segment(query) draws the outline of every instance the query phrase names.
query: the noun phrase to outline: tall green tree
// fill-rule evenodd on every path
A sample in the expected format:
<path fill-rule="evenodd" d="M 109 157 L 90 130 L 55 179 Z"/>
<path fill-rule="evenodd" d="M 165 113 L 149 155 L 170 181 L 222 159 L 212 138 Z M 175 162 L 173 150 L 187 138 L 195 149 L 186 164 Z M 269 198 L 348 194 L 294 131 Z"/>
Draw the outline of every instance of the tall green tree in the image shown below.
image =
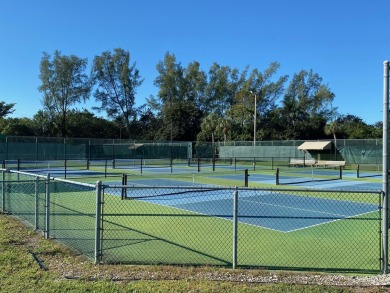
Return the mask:
<path fill-rule="evenodd" d="M 214 63 L 210 68 L 208 74 L 208 82 L 205 91 L 205 96 L 203 104 L 203 110 L 206 115 L 210 113 L 214 113 L 221 117 L 225 116 L 227 112 L 233 104 L 234 97 L 240 90 L 246 80 L 247 68 L 242 72 L 240 73 L 238 69 L 227 66 L 222 66 L 216 63 Z"/>
<path fill-rule="evenodd" d="M 186 69 L 181 64 L 176 61 L 176 57 L 172 54 L 166 53 L 163 60 L 157 64 L 158 75 L 155 80 L 155 84 L 159 89 L 157 95 L 159 99 L 149 99 L 148 103 L 154 107 L 160 106 L 160 111 L 159 115 L 162 120 L 158 135 L 159 139 L 164 140 L 195 140 L 196 135 L 200 128 L 200 121 L 202 113 L 198 105 L 202 95 L 204 83 L 204 77 L 197 63 L 190 63 Z"/>
<path fill-rule="evenodd" d="M 137 68 L 135 62 L 131 64 L 130 57 L 130 53 L 120 48 L 116 48 L 113 52 L 108 51 L 104 52 L 99 56 L 95 56 L 93 61 L 92 74 L 94 82 L 98 85 L 94 95 L 96 101 L 100 102 L 100 106 L 93 108 L 101 111 L 105 111 L 110 118 L 117 119 L 122 119 L 127 129 L 130 139 L 131 135 L 130 124 L 136 118 L 135 103 L 135 99 L 138 87 L 142 85 L 143 81 Z"/>
<path fill-rule="evenodd" d="M 232 126 L 235 138 L 247 140 L 248 139 L 253 139 L 254 129 L 254 116 L 256 112 L 256 116 L 257 139 L 266 139 L 273 131 L 270 127 L 270 123 L 269 118 L 277 106 L 277 101 L 281 98 L 284 91 L 284 85 L 288 77 L 285 75 L 278 77 L 275 76 L 280 66 L 278 62 L 272 62 L 263 72 L 256 69 L 252 70 L 248 78 L 240 86 L 239 90 L 234 97 L 234 102 L 232 106 L 228 111 L 228 115 L 232 121 Z"/>
<path fill-rule="evenodd" d="M 335 109 L 331 106 L 335 96 L 328 86 L 329 85 L 323 83 L 322 78 L 311 70 L 309 71 L 303 70 L 294 75 L 287 89 L 282 102 L 281 116 L 282 122 L 281 124 L 285 126 L 284 131 L 284 139 L 317 139 L 322 137 L 323 133 L 318 129 L 323 130 L 326 123 L 334 114 Z"/>
<path fill-rule="evenodd" d="M 53 116 L 53 121 L 59 129 L 62 137 L 67 136 L 67 115 L 71 107 L 88 99 L 90 95 L 91 85 L 89 77 L 85 72 L 87 64 L 87 59 L 80 58 L 74 55 L 67 56 L 62 55 L 60 51 L 56 50 L 52 59 L 48 53 L 44 52 L 40 64 L 40 72 L 41 86 L 37 89 L 44 94 L 42 102 L 45 110 Z"/>
<path fill-rule="evenodd" d="M 16 104 L 14 103 L 10 103 L 8 104 L 3 101 L 0 101 L 0 119 L 3 118 L 4 118 L 10 114 L 12 114 L 15 110 L 13 109 Z"/>

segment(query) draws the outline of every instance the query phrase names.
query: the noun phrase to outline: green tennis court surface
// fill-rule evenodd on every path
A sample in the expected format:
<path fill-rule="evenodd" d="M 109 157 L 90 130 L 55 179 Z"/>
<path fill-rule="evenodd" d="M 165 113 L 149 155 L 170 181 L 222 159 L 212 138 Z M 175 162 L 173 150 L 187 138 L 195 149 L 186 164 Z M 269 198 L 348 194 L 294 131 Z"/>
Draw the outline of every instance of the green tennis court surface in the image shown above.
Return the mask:
<path fill-rule="evenodd" d="M 295 194 L 284 192 L 273 193 L 264 191 L 258 192 L 250 190 L 242 190 L 240 193 L 238 218 L 239 222 L 247 224 L 284 232 L 289 232 L 335 221 L 342 220 L 367 214 L 378 210 L 378 204 L 373 204 L 327 198 L 321 198 L 309 196 L 300 196 Z M 127 197 L 127 199 L 135 199 L 154 204 L 173 207 L 206 215 L 232 220 L 232 213 L 233 199 L 231 190 L 210 188 L 201 190 L 197 189 L 177 189 L 173 188 L 167 189 L 157 187 L 149 191 L 152 195 L 141 197 Z M 141 187 L 134 190 L 128 189 L 129 194 L 140 193 Z"/>

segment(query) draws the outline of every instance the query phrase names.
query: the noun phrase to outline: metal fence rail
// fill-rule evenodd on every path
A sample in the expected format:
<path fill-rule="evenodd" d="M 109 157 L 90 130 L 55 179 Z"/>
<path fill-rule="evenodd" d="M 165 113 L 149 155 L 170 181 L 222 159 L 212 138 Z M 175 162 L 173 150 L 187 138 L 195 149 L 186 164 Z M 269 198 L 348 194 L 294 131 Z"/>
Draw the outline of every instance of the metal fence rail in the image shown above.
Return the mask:
<path fill-rule="evenodd" d="M 2 170 L 0 211 L 11 214 L 29 223 L 48 237 L 53 237 L 100 263 L 207 265 L 234 267 L 256 267 L 301 270 L 379 272 L 383 269 L 382 252 L 382 191 L 351 191 L 325 190 L 267 189 L 211 187 L 152 187 L 117 185 L 106 185 L 99 182 L 95 185 L 83 184 L 54 178 Z"/>

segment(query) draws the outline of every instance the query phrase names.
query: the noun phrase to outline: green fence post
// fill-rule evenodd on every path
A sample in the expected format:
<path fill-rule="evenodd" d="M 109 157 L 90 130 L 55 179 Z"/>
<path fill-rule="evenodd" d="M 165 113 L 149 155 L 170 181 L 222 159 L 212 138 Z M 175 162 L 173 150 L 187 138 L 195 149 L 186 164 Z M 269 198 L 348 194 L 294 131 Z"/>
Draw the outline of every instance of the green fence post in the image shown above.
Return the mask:
<path fill-rule="evenodd" d="M 102 201 L 101 197 L 102 193 L 102 183 L 103 182 L 99 181 L 96 184 L 96 205 L 95 226 L 95 256 L 94 254 L 95 261 L 94 259 L 95 264 L 99 264 L 101 260 L 102 255 L 101 246 L 101 242 L 103 241 L 101 233 L 101 215 Z"/>
<path fill-rule="evenodd" d="M 50 174 L 47 174 L 46 182 L 46 192 L 45 211 L 45 231 L 44 233 L 45 239 L 49 239 L 50 231 Z"/>
<path fill-rule="evenodd" d="M 233 195 L 233 257 L 232 266 L 234 270 L 237 266 L 237 246 L 238 232 L 237 227 L 238 229 L 238 191 L 236 186 Z"/>
<path fill-rule="evenodd" d="M 2 200 L 1 198 L 2 206 L 2 211 L 3 213 L 7 212 L 5 210 L 5 172 L 7 172 L 3 170 L 2 173 Z"/>
<path fill-rule="evenodd" d="M 39 228 L 39 182 L 39 177 L 36 177 L 35 184 L 35 230 L 38 230 Z"/>

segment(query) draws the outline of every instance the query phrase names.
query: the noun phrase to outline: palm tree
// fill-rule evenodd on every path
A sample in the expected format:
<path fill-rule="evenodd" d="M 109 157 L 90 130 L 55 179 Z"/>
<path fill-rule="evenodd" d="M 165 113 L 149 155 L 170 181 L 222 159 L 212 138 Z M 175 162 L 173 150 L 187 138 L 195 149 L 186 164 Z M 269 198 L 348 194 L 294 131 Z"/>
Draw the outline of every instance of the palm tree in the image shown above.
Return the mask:
<path fill-rule="evenodd" d="M 226 143 L 227 139 L 227 135 L 231 128 L 231 125 L 229 121 L 225 119 L 221 119 L 219 125 L 219 127 L 222 131 L 224 138 L 224 146 Z"/>
<path fill-rule="evenodd" d="M 336 155 L 337 145 L 337 140 L 336 133 L 340 131 L 341 127 L 341 125 L 335 120 L 330 123 L 325 125 L 324 131 L 326 135 L 330 135 L 332 134 L 333 136 L 335 148 L 335 160 L 337 155 L 337 153 Z"/>
<path fill-rule="evenodd" d="M 213 147 L 215 142 L 215 137 L 216 131 L 218 127 L 220 118 L 219 117 L 219 116 L 213 113 L 210 114 L 204 118 L 201 124 L 201 130 L 207 133 L 211 133 L 212 143 Z"/>

